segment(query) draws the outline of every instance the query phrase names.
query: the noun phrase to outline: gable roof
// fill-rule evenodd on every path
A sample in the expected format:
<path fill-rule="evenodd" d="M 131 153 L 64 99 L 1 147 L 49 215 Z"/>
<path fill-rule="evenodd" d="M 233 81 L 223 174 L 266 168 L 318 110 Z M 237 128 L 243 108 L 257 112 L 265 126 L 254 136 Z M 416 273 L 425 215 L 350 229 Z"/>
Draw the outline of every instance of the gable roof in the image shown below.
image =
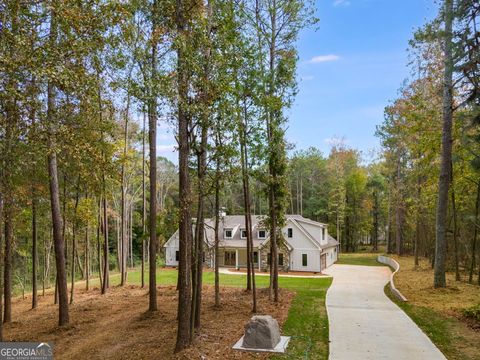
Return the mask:
<path fill-rule="evenodd" d="M 245 229 L 245 215 L 226 215 L 219 220 L 219 243 L 221 247 L 246 248 L 246 239 L 241 238 L 241 230 Z M 289 221 L 297 227 L 317 249 L 339 245 L 337 241 L 329 235 L 327 245 L 321 245 L 303 225 L 302 227 L 302 222 L 307 224 L 316 226 L 320 228 L 325 228 L 326 224 L 321 223 L 305 218 L 301 215 L 286 215 L 287 223 Z M 253 246 L 261 248 L 265 246 L 269 242 L 270 238 L 267 231 L 267 237 L 264 239 L 258 239 L 258 230 L 261 229 L 269 230 L 264 227 L 264 223 L 267 218 L 265 215 L 252 215 L 251 219 L 253 236 Z M 215 227 L 215 218 L 205 219 L 205 242 L 208 247 L 213 247 L 215 240 L 214 225 Z M 224 239 L 224 229 L 233 229 L 232 239 Z M 163 246 L 168 247 L 172 241 L 178 238 L 178 229 Z M 285 239 L 286 244 L 289 249 L 292 249 L 292 245 L 288 243 L 288 239 Z M 192 231 L 196 230 L 194 220 L 192 223 Z"/>
<path fill-rule="evenodd" d="M 290 218 L 292 219 L 289 219 L 293 224 L 297 226 L 298 229 L 306 236 L 308 240 L 318 248 L 321 249 L 320 245 L 310 233 L 309 231 L 302 226 L 301 225 L 298 220 L 300 220 L 301 219 L 296 219 Z"/>

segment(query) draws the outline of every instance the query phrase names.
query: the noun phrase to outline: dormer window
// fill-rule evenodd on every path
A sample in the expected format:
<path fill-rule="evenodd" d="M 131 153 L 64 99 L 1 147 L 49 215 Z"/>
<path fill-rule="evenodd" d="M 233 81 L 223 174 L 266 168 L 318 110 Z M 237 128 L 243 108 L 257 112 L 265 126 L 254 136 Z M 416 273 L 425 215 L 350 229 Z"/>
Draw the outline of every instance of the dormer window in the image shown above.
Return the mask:
<path fill-rule="evenodd" d="M 261 239 L 265 239 L 266 237 L 266 230 L 258 230 L 258 238 Z"/>
<path fill-rule="evenodd" d="M 224 232 L 224 238 L 227 239 L 232 239 L 233 237 L 233 229 L 225 229 Z"/>
<path fill-rule="evenodd" d="M 246 239 L 247 237 L 247 230 L 245 229 L 241 229 L 240 236 L 241 234 L 241 239 Z"/>

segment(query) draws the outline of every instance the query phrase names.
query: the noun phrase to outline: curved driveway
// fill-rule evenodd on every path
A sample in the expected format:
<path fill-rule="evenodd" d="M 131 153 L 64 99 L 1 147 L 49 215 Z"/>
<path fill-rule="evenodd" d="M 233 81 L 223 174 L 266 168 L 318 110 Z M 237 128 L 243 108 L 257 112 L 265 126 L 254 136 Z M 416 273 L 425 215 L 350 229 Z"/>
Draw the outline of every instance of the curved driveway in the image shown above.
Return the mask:
<path fill-rule="evenodd" d="M 384 286 L 389 281 L 390 271 L 389 267 L 377 266 L 333 265 L 324 272 L 333 276 L 333 282 L 327 293 L 326 303 L 329 320 L 330 354 L 329 360 L 383 359 L 396 360 L 429 360 L 446 359 L 431 341 L 407 315 L 384 294 Z"/>

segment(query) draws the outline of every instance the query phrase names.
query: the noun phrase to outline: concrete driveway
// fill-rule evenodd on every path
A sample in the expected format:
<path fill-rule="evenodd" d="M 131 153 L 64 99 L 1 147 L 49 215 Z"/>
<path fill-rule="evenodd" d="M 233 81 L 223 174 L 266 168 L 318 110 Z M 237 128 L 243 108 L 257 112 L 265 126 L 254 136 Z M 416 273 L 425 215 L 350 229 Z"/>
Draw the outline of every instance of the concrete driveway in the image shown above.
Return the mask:
<path fill-rule="evenodd" d="M 329 360 L 383 359 L 396 360 L 429 360 L 446 359 L 434 344 L 406 314 L 384 294 L 384 286 L 389 281 L 390 271 L 389 267 L 377 266 L 333 265 L 324 272 L 333 276 L 333 282 L 327 293 L 326 303 L 329 320 L 330 352 Z"/>

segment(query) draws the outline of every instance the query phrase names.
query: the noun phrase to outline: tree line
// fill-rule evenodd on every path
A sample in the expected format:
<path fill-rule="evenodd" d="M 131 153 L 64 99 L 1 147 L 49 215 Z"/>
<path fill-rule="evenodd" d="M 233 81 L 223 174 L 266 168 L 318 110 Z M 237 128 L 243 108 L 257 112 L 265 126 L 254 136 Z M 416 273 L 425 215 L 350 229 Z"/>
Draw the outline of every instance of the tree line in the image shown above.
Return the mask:
<path fill-rule="evenodd" d="M 301 30 L 317 23 L 310 0 L 213 0 L 65 1 L 51 0 L 32 2 L 9 0 L 0 4 L 0 135 L 1 157 L 0 178 L 1 261 L 2 279 L 1 290 L 3 323 L 12 321 L 13 284 L 32 291 L 32 308 L 38 307 L 39 283 L 43 294 L 50 285 L 54 286 L 60 326 L 70 323 L 69 306 L 74 303 L 76 281 L 84 278 L 87 291 L 93 276 L 98 276 L 102 295 L 109 291 L 111 270 L 120 272 L 120 286 L 127 284 L 129 271 L 140 264 L 142 287 L 148 285 L 148 311 L 158 310 L 156 275 L 160 246 L 178 227 L 180 243 L 178 278 L 178 333 L 175 351 L 181 351 L 191 344 L 201 323 L 204 220 L 208 216 L 217 218 L 225 200 L 225 184 L 242 179 L 241 203 L 247 226 L 248 262 L 247 288 L 252 294 L 252 310 L 257 312 L 253 254 L 252 227 L 250 223 L 255 186 L 261 187 L 271 236 L 270 251 L 276 258 L 288 199 L 287 173 L 286 110 L 292 103 L 296 92 L 297 37 Z M 178 166 L 157 155 L 158 122 L 169 123 L 177 140 Z M 270 290 L 272 302 L 279 299 L 278 261 L 271 261 Z M 216 304 L 220 306 L 218 264 L 216 260 Z M 219 238 L 215 242 L 217 261 Z"/>

